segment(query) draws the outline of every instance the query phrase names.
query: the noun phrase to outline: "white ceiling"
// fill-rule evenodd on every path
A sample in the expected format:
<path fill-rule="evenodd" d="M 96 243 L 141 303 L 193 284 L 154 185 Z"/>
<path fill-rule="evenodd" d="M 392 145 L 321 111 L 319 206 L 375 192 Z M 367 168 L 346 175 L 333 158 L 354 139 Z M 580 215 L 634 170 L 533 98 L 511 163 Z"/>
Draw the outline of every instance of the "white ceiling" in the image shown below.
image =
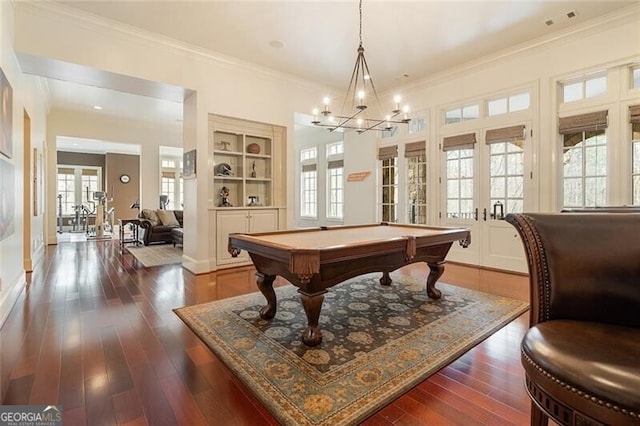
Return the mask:
<path fill-rule="evenodd" d="M 358 1 L 285 1 L 281 0 L 243 1 L 73 1 L 59 1 L 59 3 L 130 26 L 326 85 L 345 89 L 355 61 L 358 44 Z M 539 0 L 457 1 L 372 1 L 363 1 L 363 44 L 371 72 L 379 91 L 383 91 L 400 82 L 412 81 L 439 73 L 480 57 L 493 54 L 633 4 L 638 1 L 543 1 Z M 282 42 L 283 48 L 272 48 L 271 42 Z M 566 17 L 569 12 L 575 13 L 575 19 Z M 545 25 L 546 20 L 553 20 L 555 25 Z"/>
<path fill-rule="evenodd" d="M 91 14 L 134 29 L 154 33 L 167 40 L 174 40 L 212 52 L 216 55 L 251 63 L 341 90 L 345 90 L 355 61 L 358 44 L 358 2 L 322 0 L 310 1 L 261 0 L 255 1 L 196 1 L 180 0 L 114 1 L 93 0 L 89 1 L 54 1 L 58 6 L 82 15 Z M 482 57 L 500 54 L 521 45 L 549 37 L 554 33 L 636 4 L 638 0 L 628 1 L 543 1 L 537 0 L 455 1 L 430 1 L 370 0 L 363 3 L 363 44 L 370 70 L 378 91 L 384 91 L 397 86 L 440 74 Z M 85 85 L 80 85 L 59 80 L 79 81 L 65 76 L 68 72 L 61 68 L 48 82 L 53 107 L 88 110 L 100 103 L 105 114 L 141 116 L 141 111 L 174 121 L 182 118 L 181 103 L 155 99 L 152 92 L 146 97 Z M 28 58 L 21 58 L 24 67 L 28 67 Z M 567 13 L 575 13 L 575 18 L 568 18 Z M 553 19 L 554 25 L 544 24 Z"/>

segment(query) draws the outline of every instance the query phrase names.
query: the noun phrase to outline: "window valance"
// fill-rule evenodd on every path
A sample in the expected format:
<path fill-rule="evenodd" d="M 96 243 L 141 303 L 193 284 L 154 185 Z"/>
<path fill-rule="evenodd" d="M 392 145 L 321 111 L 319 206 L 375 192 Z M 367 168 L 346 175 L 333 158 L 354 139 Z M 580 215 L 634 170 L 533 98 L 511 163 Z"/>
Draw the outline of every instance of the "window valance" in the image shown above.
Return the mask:
<path fill-rule="evenodd" d="M 426 155 L 426 141 L 422 141 L 416 142 L 406 144 L 404 154 L 405 158 L 419 157 Z"/>
<path fill-rule="evenodd" d="M 399 146 L 396 145 L 392 146 L 380 147 L 378 153 L 378 160 L 386 160 L 392 158 L 396 158 L 398 155 L 398 147 Z"/>
<path fill-rule="evenodd" d="M 444 151 L 448 151 L 466 149 L 473 149 L 476 142 L 476 133 L 469 133 L 455 136 L 444 137 L 443 141 L 442 150 Z"/>
<path fill-rule="evenodd" d="M 568 117 L 559 118 L 559 133 L 563 134 L 580 133 L 578 132 L 606 129 L 608 125 L 608 112 L 607 110 L 601 111 Z"/>
<path fill-rule="evenodd" d="M 504 142 L 511 142 L 520 141 L 524 140 L 525 125 L 517 125 L 503 128 L 489 130 L 486 132 L 485 141 L 486 144 L 490 144 Z"/>

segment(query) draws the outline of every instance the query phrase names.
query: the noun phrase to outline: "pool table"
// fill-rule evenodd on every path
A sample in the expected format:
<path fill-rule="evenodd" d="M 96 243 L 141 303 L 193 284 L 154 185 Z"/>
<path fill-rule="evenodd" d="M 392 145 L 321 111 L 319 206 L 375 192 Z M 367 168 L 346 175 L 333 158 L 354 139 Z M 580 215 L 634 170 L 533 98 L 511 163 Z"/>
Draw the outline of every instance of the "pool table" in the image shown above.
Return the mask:
<path fill-rule="evenodd" d="M 318 321 L 325 294 L 328 288 L 353 277 L 372 272 L 382 272 L 381 285 L 391 285 L 390 272 L 405 265 L 416 262 L 426 262 L 431 270 L 426 281 L 426 291 L 429 297 L 436 299 L 441 297 L 440 291 L 434 286 L 444 271 L 445 258 L 453 242 L 458 241 L 464 248 L 470 244 L 470 231 L 465 228 L 435 227 L 420 225 L 404 225 L 384 223 L 349 226 L 337 226 L 245 234 L 237 233 L 229 235 L 228 248 L 231 255 L 235 257 L 244 249 L 248 252 L 256 268 L 257 285 L 268 303 L 259 311 L 262 319 L 272 319 L 276 313 L 277 306 L 273 283 L 277 275 L 282 276 L 298 288 L 308 323 L 301 340 L 308 346 L 315 346 L 321 343 L 322 335 Z"/>

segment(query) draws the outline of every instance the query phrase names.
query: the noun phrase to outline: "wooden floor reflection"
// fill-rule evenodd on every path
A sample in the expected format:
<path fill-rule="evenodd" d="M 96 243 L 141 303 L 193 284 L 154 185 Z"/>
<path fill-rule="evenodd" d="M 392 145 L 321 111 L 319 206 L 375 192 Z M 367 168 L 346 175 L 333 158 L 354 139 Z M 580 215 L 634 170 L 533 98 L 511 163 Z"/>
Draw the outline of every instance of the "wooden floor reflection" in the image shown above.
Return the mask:
<path fill-rule="evenodd" d="M 173 308 L 227 298 L 256 291 L 254 269 L 245 267 L 196 276 L 176 265 L 145 268 L 127 252 L 121 252 L 117 241 L 62 243 L 47 247 L 44 261 L 36 266 L 27 289 L 20 297 L 0 332 L 1 351 L 0 356 L 1 402 L 5 404 L 63 405 L 65 425 L 199 425 L 276 425 L 276 421 L 247 389 L 172 312 Z M 528 325 L 526 313 L 368 419 L 366 425 L 482 425 L 528 424 L 529 404 L 523 385 L 524 375 L 520 362 L 519 342 Z M 524 299 L 528 298 L 526 277 L 449 264 L 441 281 Z M 427 265 L 418 264 L 403 268 L 401 272 L 424 279 Z M 278 278 L 275 285 L 287 285 L 286 281 Z"/>

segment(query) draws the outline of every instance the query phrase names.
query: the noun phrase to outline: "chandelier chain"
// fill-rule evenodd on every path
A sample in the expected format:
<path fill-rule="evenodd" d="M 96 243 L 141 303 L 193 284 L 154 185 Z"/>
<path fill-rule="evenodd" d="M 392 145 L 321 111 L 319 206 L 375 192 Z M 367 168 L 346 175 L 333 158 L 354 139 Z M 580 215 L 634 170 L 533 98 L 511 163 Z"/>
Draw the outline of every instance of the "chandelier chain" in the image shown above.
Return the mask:
<path fill-rule="evenodd" d="M 359 39 L 360 47 L 362 44 L 362 0 L 360 0 L 359 3 Z"/>

